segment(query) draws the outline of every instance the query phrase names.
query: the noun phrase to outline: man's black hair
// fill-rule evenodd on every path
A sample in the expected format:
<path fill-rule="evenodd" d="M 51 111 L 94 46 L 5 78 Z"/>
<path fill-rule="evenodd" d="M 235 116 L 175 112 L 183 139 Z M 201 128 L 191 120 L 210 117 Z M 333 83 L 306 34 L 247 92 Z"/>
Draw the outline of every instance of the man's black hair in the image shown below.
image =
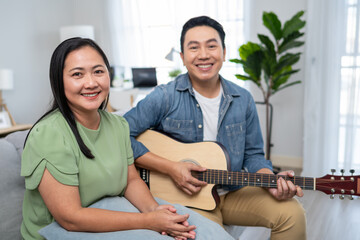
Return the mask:
<path fill-rule="evenodd" d="M 200 16 L 198 17 L 194 17 L 189 20 L 184 24 L 182 29 L 180 41 L 181 45 L 181 52 L 184 53 L 184 43 L 185 35 L 189 29 L 199 26 L 208 26 L 214 28 L 218 33 L 220 37 L 223 49 L 225 49 L 225 33 L 221 24 L 215 20 L 207 16 Z"/>

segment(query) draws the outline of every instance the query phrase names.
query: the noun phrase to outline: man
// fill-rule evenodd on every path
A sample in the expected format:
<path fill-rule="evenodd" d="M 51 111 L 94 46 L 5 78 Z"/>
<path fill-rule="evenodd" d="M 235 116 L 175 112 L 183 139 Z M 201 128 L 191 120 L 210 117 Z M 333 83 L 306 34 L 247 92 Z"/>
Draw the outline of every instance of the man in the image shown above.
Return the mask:
<path fill-rule="evenodd" d="M 183 27 L 181 35 L 181 58 L 189 73 L 181 75 L 166 85 L 160 85 L 133 109 L 128 112 L 125 116 L 129 123 L 131 131 L 132 145 L 137 166 L 160 172 L 169 176 L 179 188 L 189 195 L 197 193 L 206 183 L 198 180 L 191 175 L 190 171 L 205 171 L 204 167 L 184 162 L 173 162 L 149 152 L 145 146 L 135 140 L 138 135 L 150 128 L 161 131 L 183 142 L 217 141 L 224 145 L 229 153 L 232 171 L 240 171 L 245 168 L 250 172 L 273 174 L 271 162 L 264 158 L 262 137 L 255 105 L 251 95 L 244 89 L 222 78 L 219 73 L 225 58 L 225 34 L 221 25 L 210 17 L 200 16 L 189 20 Z M 197 211 L 212 220 L 220 224 L 251 226 L 263 226 L 272 229 L 271 239 L 306 239 L 304 210 L 293 196 L 303 196 L 302 189 L 289 181 L 279 178 L 276 188 L 268 189 L 249 187 L 239 188 L 239 186 L 221 186 L 218 190 L 220 197 L 220 204 L 212 211 Z M 293 171 L 286 171 L 278 174 L 293 176 Z"/>

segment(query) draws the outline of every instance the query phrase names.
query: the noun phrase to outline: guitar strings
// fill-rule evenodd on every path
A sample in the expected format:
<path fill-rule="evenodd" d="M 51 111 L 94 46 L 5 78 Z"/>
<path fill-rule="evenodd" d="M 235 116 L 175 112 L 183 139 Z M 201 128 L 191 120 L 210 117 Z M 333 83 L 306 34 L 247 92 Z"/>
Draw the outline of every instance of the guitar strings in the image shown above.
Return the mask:
<path fill-rule="evenodd" d="M 268 187 L 276 187 L 277 185 L 276 183 L 278 176 L 270 174 L 255 174 L 239 172 L 229 172 L 224 170 L 208 169 L 206 172 L 198 173 L 198 178 L 205 180 L 211 183 L 243 185 L 264 186 L 264 180 Z M 287 180 L 293 181 L 297 183 L 301 182 L 302 184 L 297 185 L 303 185 L 308 188 L 313 189 L 314 178 L 294 177 L 290 178 L 286 176 L 280 176 Z M 239 184 L 241 180 L 242 184 Z"/>
<path fill-rule="evenodd" d="M 210 183 L 219 184 L 224 184 L 239 185 L 275 187 L 277 186 L 276 182 L 279 177 L 283 178 L 287 181 L 291 181 L 306 190 L 314 190 L 314 178 L 304 177 L 300 177 L 296 176 L 292 177 L 280 175 L 264 174 L 249 173 L 239 172 L 233 172 L 224 170 L 208 169 L 207 171 L 203 172 L 197 174 L 199 179 L 204 180 Z M 319 186 L 319 184 L 329 184 L 344 183 L 342 184 L 350 183 L 354 182 L 350 180 L 343 180 L 321 179 L 317 179 L 317 189 L 328 190 L 332 189 L 336 190 L 340 190 L 342 188 L 331 186 Z M 350 190 L 347 191 L 350 192 Z"/>

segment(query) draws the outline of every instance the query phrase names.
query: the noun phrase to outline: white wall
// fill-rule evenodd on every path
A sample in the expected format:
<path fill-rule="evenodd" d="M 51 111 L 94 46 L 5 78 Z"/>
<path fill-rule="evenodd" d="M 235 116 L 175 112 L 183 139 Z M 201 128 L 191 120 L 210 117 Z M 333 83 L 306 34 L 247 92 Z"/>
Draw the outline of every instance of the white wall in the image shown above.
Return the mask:
<path fill-rule="evenodd" d="M 98 0 L 63 0 L 59 1 L 55 0 L 2 0 L 0 3 L 0 27 L 1 31 L 0 44 L 0 68 L 9 68 L 14 70 L 14 90 L 3 91 L 3 96 L 13 117 L 17 123 L 33 123 L 48 109 L 51 97 L 51 91 L 48 76 L 50 59 L 53 51 L 60 42 L 59 30 L 61 26 L 81 24 L 89 24 L 95 26 L 95 38 L 106 53 L 108 50 L 108 34 L 106 34 L 107 28 L 104 22 L 106 17 L 105 12 L 104 1 Z"/>
<path fill-rule="evenodd" d="M 15 89 L 10 91 L 4 91 L 3 96 L 16 122 L 21 123 L 33 123 L 48 109 L 51 93 L 48 77 L 49 61 L 54 48 L 59 44 L 59 30 L 61 26 L 81 24 L 89 24 L 95 26 L 95 39 L 107 54 L 111 63 L 112 56 L 106 10 L 106 1 L 100 0 L 10 0 L 0 0 L 0 27 L 1 31 L 0 46 L 0 68 L 10 68 L 14 70 L 15 78 Z M 272 142 L 275 144 L 271 151 L 275 161 L 284 159 L 287 166 L 301 166 L 303 142 L 303 84 L 283 90 L 272 97 L 271 101 L 274 107 L 273 132 Z M 279 17 L 282 22 L 288 19 L 300 10 L 306 10 L 306 0 L 246 0 L 249 7 L 247 12 L 250 22 L 248 30 L 249 40 L 258 42 L 257 33 L 270 34 L 262 24 L 262 11 L 274 11 Z M 302 70 L 290 79 L 292 80 L 304 80 L 304 55 L 296 66 Z M 252 88 L 256 100 L 261 101 L 261 96 L 256 88 Z"/>

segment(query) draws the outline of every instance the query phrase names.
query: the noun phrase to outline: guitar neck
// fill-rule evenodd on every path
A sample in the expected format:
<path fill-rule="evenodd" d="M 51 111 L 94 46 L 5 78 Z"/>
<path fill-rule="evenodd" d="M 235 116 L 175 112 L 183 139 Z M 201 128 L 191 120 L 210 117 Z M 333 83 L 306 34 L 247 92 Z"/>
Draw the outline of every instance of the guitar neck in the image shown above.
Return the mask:
<path fill-rule="evenodd" d="M 305 190 L 315 190 L 316 178 L 305 177 L 301 177 L 293 176 L 295 177 L 284 176 L 269 174 L 253 173 L 241 172 L 234 172 L 222 170 L 208 169 L 203 172 L 197 172 L 193 174 L 196 178 L 202 181 L 212 184 L 230 185 L 249 186 L 253 186 L 269 188 L 276 188 L 278 178 L 282 177 L 284 180 L 289 181 Z"/>

